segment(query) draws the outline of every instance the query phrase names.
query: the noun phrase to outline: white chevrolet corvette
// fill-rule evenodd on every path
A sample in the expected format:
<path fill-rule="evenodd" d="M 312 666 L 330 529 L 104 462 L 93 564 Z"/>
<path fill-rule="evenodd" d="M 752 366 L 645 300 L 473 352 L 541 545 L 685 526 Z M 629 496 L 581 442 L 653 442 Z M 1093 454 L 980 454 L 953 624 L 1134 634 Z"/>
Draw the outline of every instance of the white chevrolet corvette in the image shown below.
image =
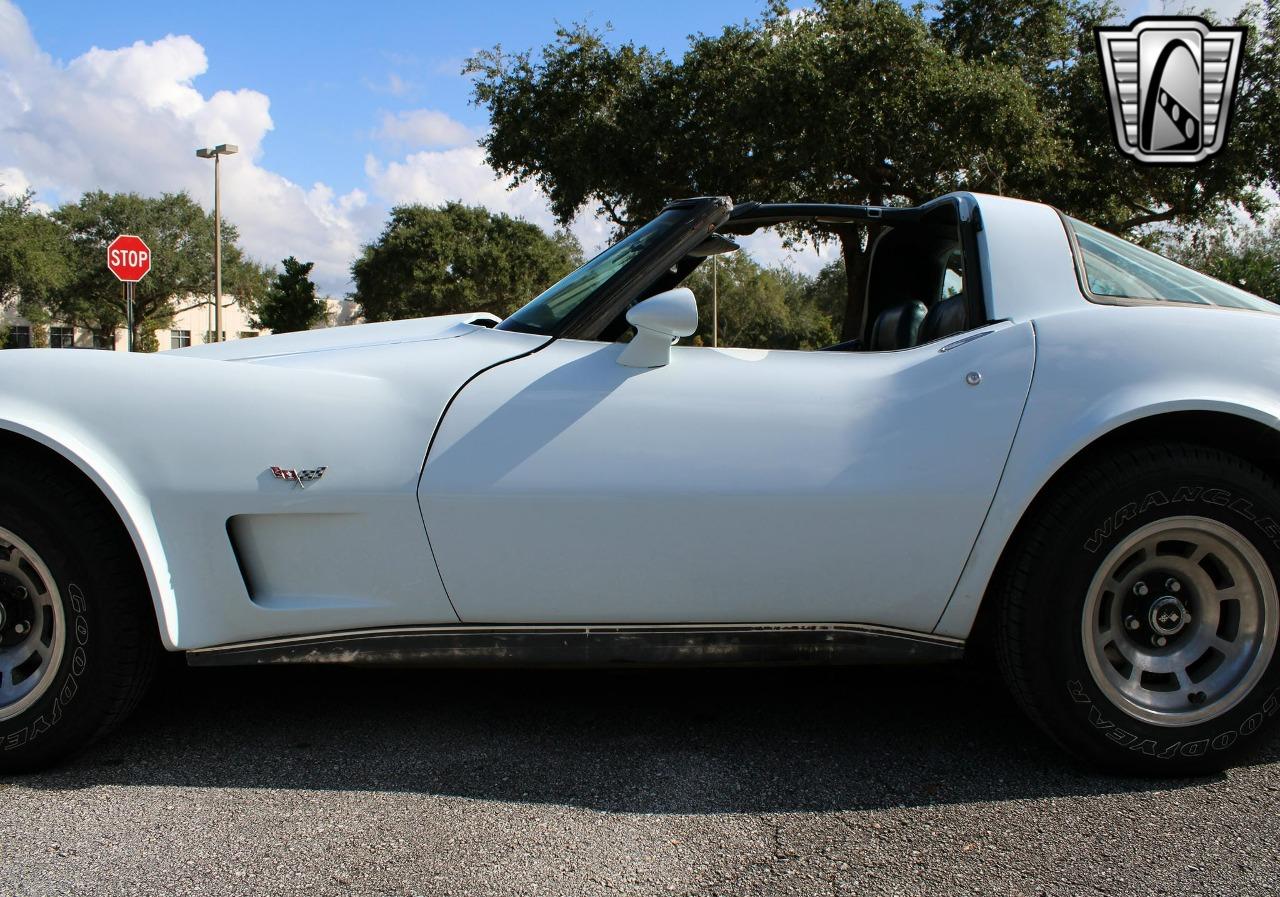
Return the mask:
<path fill-rule="evenodd" d="M 915 208 L 681 200 L 503 321 L 479 313 L 276 336 L 151 355 L 32 351 L 0 352 L 0 769 L 44 765 L 107 730 L 139 700 L 162 646 L 195 664 L 342 663 L 387 665 L 896 663 L 953 659 L 980 643 L 993 646 L 1017 699 L 1054 740 L 1081 758 L 1108 767 L 1167 775 L 1215 769 L 1259 745 L 1280 704 L 1280 603 L 1280 308 L 1035 203 L 958 193 Z M 679 284 L 706 258 L 759 228 L 795 223 L 883 225 L 872 256 L 861 339 L 814 352 L 678 346 L 698 323 L 696 297 Z"/>

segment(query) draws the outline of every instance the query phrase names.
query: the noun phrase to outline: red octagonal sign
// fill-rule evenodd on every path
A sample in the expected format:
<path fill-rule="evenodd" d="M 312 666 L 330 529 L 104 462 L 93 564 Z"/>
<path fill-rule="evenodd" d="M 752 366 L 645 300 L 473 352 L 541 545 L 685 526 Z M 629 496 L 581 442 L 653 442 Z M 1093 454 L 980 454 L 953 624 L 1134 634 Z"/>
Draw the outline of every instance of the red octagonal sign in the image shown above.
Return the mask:
<path fill-rule="evenodd" d="M 151 255 L 148 247 L 140 237 L 129 235 L 120 235 L 112 241 L 107 250 L 107 258 L 108 268 L 119 280 L 127 282 L 137 282 L 147 274 L 151 266 Z"/>

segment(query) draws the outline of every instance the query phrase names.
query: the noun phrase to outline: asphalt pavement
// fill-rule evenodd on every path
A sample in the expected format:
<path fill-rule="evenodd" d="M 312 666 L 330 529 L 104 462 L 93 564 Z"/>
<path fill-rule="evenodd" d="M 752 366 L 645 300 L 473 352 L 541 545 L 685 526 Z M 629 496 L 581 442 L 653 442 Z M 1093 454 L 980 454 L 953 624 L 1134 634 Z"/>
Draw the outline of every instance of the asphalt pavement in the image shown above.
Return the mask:
<path fill-rule="evenodd" d="M 1255 895 L 1280 893 L 1280 742 L 1274 739 L 1250 764 L 1208 779 L 1159 781 L 1107 777 L 1074 766 L 1023 720 L 993 678 L 968 668 L 691 671 L 406 672 L 329 669 L 170 670 L 161 688 L 121 731 L 53 772 L 0 779 L 0 894 L 331 895 L 570 895 L 761 894 Z"/>

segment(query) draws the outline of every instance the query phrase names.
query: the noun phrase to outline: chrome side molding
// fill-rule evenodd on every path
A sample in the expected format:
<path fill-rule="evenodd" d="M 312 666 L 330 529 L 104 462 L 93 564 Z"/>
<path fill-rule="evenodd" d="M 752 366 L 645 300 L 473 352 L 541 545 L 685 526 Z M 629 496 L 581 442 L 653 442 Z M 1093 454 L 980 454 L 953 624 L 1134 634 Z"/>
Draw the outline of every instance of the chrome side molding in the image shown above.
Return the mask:
<path fill-rule="evenodd" d="M 561 625 L 533 626 L 410 626 L 348 631 L 232 644 L 187 651 L 188 663 L 194 667 L 271 664 L 345 664 L 388 667 L 689 666 L 818 665 L 924 663 L 957 660 L 963 655 L 963 640 L 883 627 L 837 623 L 723 624 L 581 626 Z"/>

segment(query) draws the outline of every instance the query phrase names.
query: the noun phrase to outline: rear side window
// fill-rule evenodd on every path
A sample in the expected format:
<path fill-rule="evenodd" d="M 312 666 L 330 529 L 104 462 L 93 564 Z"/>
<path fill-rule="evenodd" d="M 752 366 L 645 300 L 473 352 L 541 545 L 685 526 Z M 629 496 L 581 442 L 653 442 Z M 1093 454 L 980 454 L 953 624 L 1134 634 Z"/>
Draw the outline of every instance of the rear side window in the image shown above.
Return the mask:
<path fill-rule="evenodd" d="M 1068 218 L 1079 248 L 1088 291 L 1095 296 L 1240 308 L 1280 313 L 1280 306 L 1171 261 L 1090 225 Z"/>

